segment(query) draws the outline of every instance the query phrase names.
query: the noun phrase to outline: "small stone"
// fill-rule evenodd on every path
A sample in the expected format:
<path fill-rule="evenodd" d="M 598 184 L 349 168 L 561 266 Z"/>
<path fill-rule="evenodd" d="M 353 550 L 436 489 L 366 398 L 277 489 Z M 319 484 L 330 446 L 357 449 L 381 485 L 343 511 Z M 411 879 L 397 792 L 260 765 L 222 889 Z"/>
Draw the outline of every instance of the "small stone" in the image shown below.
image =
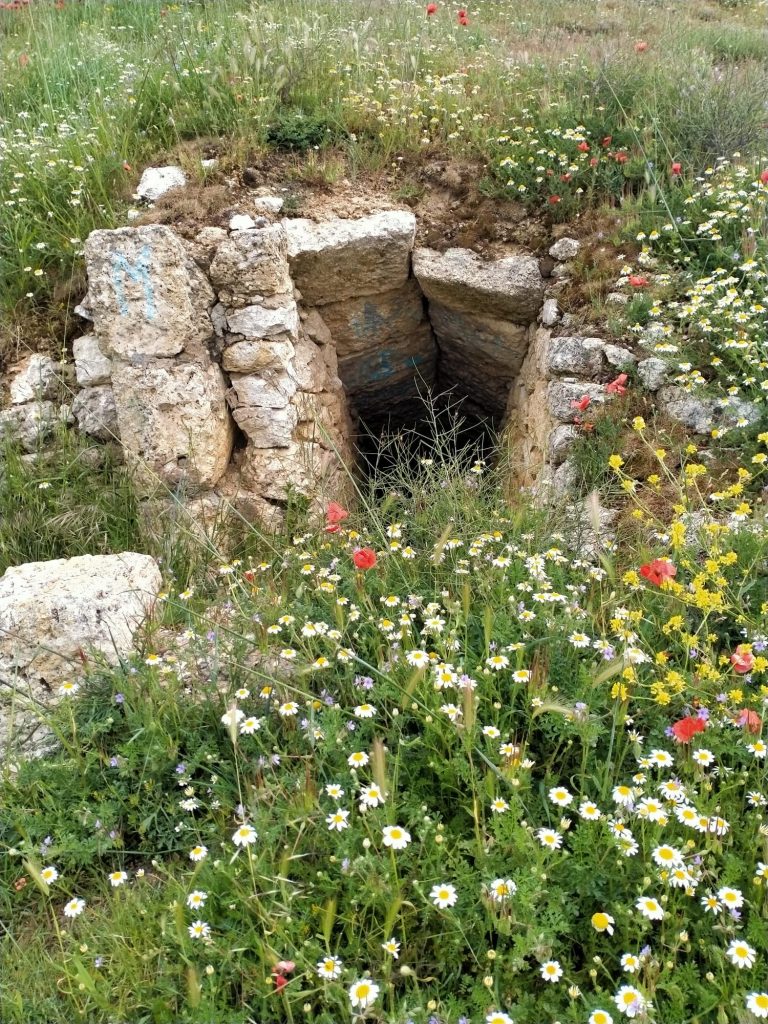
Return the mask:
<path fill-rule="evenodd" d="M 276 214 L 280 212 L 284 205 L 284 200 L 276 196 L 264 196 L 252 199 L 251 204 L 254 210 L 259 213 L 270 214 Z"/>
<path fill-rule="evenodd" d="M 102 441 L 106 441 L 118 438 L 118 425 L 116 407 L 112 388 L 107 386 L 83 389 L 75 398 L 72 405 L 72 411 L 80 432 Z"/>
<path fill-rule="evenodd" d="M 543 326 L 548 327 L 554 326 L 558 321 L 560 314 L 557 300 L 554 298 L 546 298 L 543 304 L 540 315 L 540 320 Z"/>
<path fill-rule="evenodd" d="M 652 357 L 639 362 L 637 367 L 638 375 L 644 387 L 651 392 L 657 391 L 663 386 L 667 379 L 669 371 L 667 363 L 661 359 L 656 357 Z"/>
<path fill-rule="evenodd" d="M 70 413 L 68 405 L 58 407 L 49 401 L 27 403 L 23 405 L 0 411 L 0 441 L 16 440 L 26 452 L 34 452 L 53 431 L 58 422 L 68 422 Z"/>
<path fill-rule="evenodd" d="M 565 281 L 571 278 L 573 271 L 573 267 L 572 263 L 562 263 L 555 266 L 552 271 L 551 276 L 555 281 Z"/>
<path fill-rule="evenodd" d="M 629 364 L 634 365 L 637 361 L 637 357 L 629 350 L 621 346 L 617 346 L 612 344 L 604 344 L 604 351 L 606 359 L 611 366 L 618 368 Z"/>
<path fill-rule="evenodd" d="M 173 189 L 185 186 L 187 182 L 187 177 L 181 167 L 173 165 L 159 167 L 147 167 L 142 174 L 136 194 L 138 198 L 146 202 L 154 202 L 162 195 Z"/>
<path fill-rule="evenodd" d="M 568 237 L 563 237 L 553 244 L 548 250 L 551 257 L 560 261 L 572 260 L 578 253 L 581 247 L 581 243 L 576 239 Z"/>
<path fill-rule="evenodd" d="M 38 400 L 52 399 L 56 398 L 62 382 L 62 365 L 48 356 L 36 353 L 29 356 L 11 370 L 10 397 L 12 405 L 18 405 Z"/>
<path fill-rule="evenodd" d="M 218 163 L 217 158 L 207 158 L 200 161 L 202 168 L 207 170 L 215 167 Z"/>
<path fill-rule="evenodd" d="M 237 214 L 232 216 L 229 222 L 229 231 L 242 231 L 254 229 L 256 227 L 256 223 L 250 215 L 246 214 Z"/>
<path fill-rule="evenodd" d="M 74 314 L 85 320 L 92 322 L 93 320 L 93 316 L 92 311 L 86 299 L 82 302 L 73 307 Z"/>
<path fill-rule="evenodd" d="M 87 334 L 73 341 L 73 350 L 77 383 L 82 387 L 92 387 L 109 383 L 111 376 L 112 362 L 102 353 L 97 339 L 94 334 Z"/>
<path fill-rule="evenodd" d="M 549 455 L 552 465 L 556 467 L 563 463 L 567 457 L 569 452 L 578 439 L 580 435 L 578 428 L 572 424 L 563 424 L 557 426 L 551 433 L 549 439 Z"/>

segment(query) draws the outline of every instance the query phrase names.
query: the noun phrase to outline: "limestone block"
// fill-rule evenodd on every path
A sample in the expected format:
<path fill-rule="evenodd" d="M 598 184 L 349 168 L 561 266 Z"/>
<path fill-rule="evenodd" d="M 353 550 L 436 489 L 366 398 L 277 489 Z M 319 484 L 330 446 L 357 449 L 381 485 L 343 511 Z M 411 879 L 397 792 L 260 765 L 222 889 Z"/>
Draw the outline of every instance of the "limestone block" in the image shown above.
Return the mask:
<path fill-rule="evenodd" d="M 16 440 L 26 452 L 33 453 L 53 431 L 57 423 L 69 422 L 70 412 L 69 406 L 58 406 L 48 400 L 30 403 L 0 411 L 0 442 L 7 440 Z"/>
<path fill-rule="evenodd" d="M 113 373 L 113 383 L 120 437 L 129 463 L 134 469 L 136 483 L 142 493 L 151 494 L 164 486 L 174 487 L 182 484 L 191 492 L 213 486 L 226 469 L 233 445 L 233 429 L 225 398 L 225 382 L 219 367 L 213 365 L 203 366 L 197 363 L 181 364 L 163 361 L 140 366 L 116 364 Z"/>
<path fill-rule="evenodd" d="M 209 310 L 215 298 L 206 278 L 187 253 L 181 241 L 167 226 L 148 225 L 143 227 L 93 231 L 85 242 L 85 256 L 89 282 L 88 294 L 98 341 L 103 355 L 128 360 L 135 356 L 169 357 L 178 354 L 187 347 L 206 340 L 212 335 Z"/>
<path fill-rule="evenodd" d="M 339 462 L 336 454 L 321 445 L 294 441 L 285 448 L 247 448 L 241 471 L 241 480 L 245 489 L 267 500 L 275 502 L 285 501 L 287 488 L 291 487 L 301 493 L 320 495 L 339 471 Z"/>
<path fill-rule="evenodd" d="M 510 386 L 520 370 L 528 345 L 528 330 L 521 325 L 481 314 L 469 314 L 434 301 L 430 305 L 430 320 L 440 348 L 439 377 L 438 386 L 456 387 L 458 393 L 466 395 L 489 412 L 502 413 L 506 407 Z"/>
<path fill-rule="evenodd" d="M 583 417 L 585 415 L 574 409 L 572 403 L 580 401 L 585 396 L 589 397 L 592 405 L 600 405 L 614 397 L 606 393 L 604 385 L 578 381 L 555 380 L 548 383 L 547 390 L 547 405 L 551 416 L 563 423 L 573 423 L 575 416 Z"/>
<path fill-rule="evenodd" d="M 671 385 L 667 385 L 658 390 L 657 401 L 659 405 L 668 416 L 697 433 L 705 434 L 710 432 L 715 426 L 734 427 L 741 424 L 753 424 L 759 421 L 761 414 L 760 408 L 756 405 L 741 399 L 732 398 L 700 397 L 686 392 L 681 388 Z"/>
<path fill-rule="evenodd" d="M 286 305 L 273 308 L 268 308 L 261 305 L 253 305 L 229 312 L 227 316 L 227 326 L 230 333 L 243 336 L 246 340 L 269 338 L 289 338 L 295 341 L 298 335 L 299 319 L 296 303 L 291 299 Z"/>
<path fill-rule="evenodd" d="M 82 387 L 93 387 L 109 383 L 111 376 L 111 361 L 102 352 L 99 346 L 98 340 L 94 334 L 88 334 L 76 339 L 73 343 L 73 350 L 75 362 L 75 370 L 77 383 Z"/>
<path fill-rule="evenodd" d="M 83 673 L 83 656 L 94 650 L 113 665 L 131 652 L 136 631 L 149 612 L 163 582 L 155 560 L 144 554 L 125 552 L 117 555 L 80 557 L 25 564 L 8 569 L 0 580 L 0 756 L 28 743 L 30 734 L 39 726 L 36 713 L 59 698 L 58 685 Z"/>
<path fill-rule="evenodd" d="M 281 409 L 288 405 L 297 390 L 297 384 L 288 368 L 280 367 L 275 369 L 265 368 L 261 373 L 244 375 L 232 374 L 231 379 L 232 386 L 228 395 L 229 404 L 234 408 L 245 406 L 251 406 L 268 409 Z"/>
<path fill-rule="evenodd" d="M 294 430 L 298 422 L 298 414 L 295 407 L 288 405 L 283 408 L 263 408 L 255 406 L 242 406 L 233 408 L 233 417 L 240 428 L 247 437 L 252 446 L 259 448 L 291 447 Z"/>
<path fill-rule="evenodd" d="M 469 249 L 451 248 L 442 254 L 422 247 L 413 252 L 413 270 L 422 290 L 430 301 L 460 312 L 528 324 L 536 319 L 543 301 L 544 285 L 537 262 L 532 256 L 514 255 L 493 261 L 485 261 Z"/>
<path fill-rule="evenodd" d="M 387 211 L 356 219 L 334 219 L 318 223 L 304 219 L 285 220 L 291 274 L 307 305 L 323 305 L 361 296 L 390 291 L 404 283 L 408 277 L 410 255 L 415 238 L 416 220 L 411 211 Z"/>
<path fill-rule="evenodd" d="M 262 297 L 291 292 L 291 284 L 287 262 L 288 242 L 285 229 L 280 223 L 261 229 L 235 232 L 219 246 L 210 266 L 210 278 L 222 302 L 231 307 L 242 307 L 258 303 Z"/>
<path fill-rule="evenodd" d="M 182 167 L 171 165 L 159 167 L 148 167 L 143 171 L 136 193 L 136 197 L 147 202 L 154 202 L 161 196 L 172 189 L 182 187 L 187 184 L 187 177 Z"/>
<path fill-rule="evenodd" d="M 12 405 L 20 405 L 28 402 L 54 399 L 58 396 L 64 373 L 64 367 L 48 356 L 35 353 L 24 359 L 10 370 L 11 380 L 9 390 Z"/>
<path fill-rule="evenodd" d="M 275 370 L 290 365 L 294 359 L 295 347 L 291 342 L 285 341 L 261 340 L 237 342 L 224 350 L 222 357 L 222 366 L 227 372 L 246 373 L 258 373 L 267 369 Z"/>
<path fill-rule="evenodd" d="M 548 347 L 547 373 L 553 375 L 563 375 L 591 377 L 600 373 L 604 364 L 604 345 L 600 338 L 572 337 L 552 337 Z"/>
<path fill-rule="evenodd" d="M 85 389 L 77 394 L 72 405 L 72 412 L 76 420 L 78 429 L 85 434 L 104 441 L 118 438 L 118 426 L 116 406 L 112 388 L 109 385 Z"/>

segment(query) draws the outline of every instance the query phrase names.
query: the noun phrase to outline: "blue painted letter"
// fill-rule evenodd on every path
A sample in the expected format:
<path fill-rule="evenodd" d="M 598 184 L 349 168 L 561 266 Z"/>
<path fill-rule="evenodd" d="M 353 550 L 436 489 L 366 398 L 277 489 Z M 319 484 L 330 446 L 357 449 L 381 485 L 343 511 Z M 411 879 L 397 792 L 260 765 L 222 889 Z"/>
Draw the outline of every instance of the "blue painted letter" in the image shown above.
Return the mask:
<path fill-rule="evenodd" d="M 123 317 L 128 315 L 128 302 L 125 294 L 124 281 L 125 276 L 135 283 L 143 285 L 145 305 L 145 315 L 147 320 L 153 320 L 155 316 L 155 310 L 154 287 L 149 273 L 150 247 L 147 243 L 141 250 L 135 262 L 131 263 L 122 253 L 113 253 L 113 283 L 120 313 Z"/>

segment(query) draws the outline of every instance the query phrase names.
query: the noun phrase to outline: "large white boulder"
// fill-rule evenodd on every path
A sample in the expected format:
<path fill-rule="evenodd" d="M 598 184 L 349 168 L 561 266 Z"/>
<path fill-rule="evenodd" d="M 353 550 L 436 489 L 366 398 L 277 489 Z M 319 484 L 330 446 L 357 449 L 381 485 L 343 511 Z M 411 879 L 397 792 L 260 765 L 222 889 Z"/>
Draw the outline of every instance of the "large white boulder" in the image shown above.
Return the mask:
<path fill-rule="evenodd" d="M 59 687 L 82 673 L 95 654 L 114 665 L 132 651 L 135 634 L 151 609 L 162 583 L 159 567 L 151 556 L 130 552 L 115 555 L 78 557 L 25 564 L 8 569 L 0 580 L 0 760 L 4 751 L 24 745 L 39 725 L 39 715 L 61 698 Z"/>

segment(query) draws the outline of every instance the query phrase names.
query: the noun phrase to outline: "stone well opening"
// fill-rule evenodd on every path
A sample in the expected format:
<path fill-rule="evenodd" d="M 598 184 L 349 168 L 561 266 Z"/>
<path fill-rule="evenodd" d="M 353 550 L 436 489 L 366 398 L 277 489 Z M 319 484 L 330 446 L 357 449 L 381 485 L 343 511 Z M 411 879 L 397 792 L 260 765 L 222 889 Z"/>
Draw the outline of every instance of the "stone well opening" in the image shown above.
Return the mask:
<path fill-rule="evenodd" d="M 489 450 L 493 433 L 514 416 L 513 394 L 535 334 L 545 288 L 536 258 L 521 252 L 486 259 L 467 249 L 435 250 L 416 246 L 417 224 L 412 211 L 387 210 L 363 217 L 320 220 L 276 217 L 265 225 L 206 227 L 189 241 L 161 224 L 94 232 L 85 244 L 89 286 L 86 306 L 94 324 L 93 335 L 82 339 L 106 364 L 102 389 L 113 403 L 115 426 L 141 492 L 150 497 L 170 491 L 184 494 L 204 511 L 234 505 L 248 520 L 278 517 L 290 491 L 302 493 L 320 502 L 342 494 L 349 479 L 343 463 L 369 471 L 384 450 L 416 460 L 433 449 L 440 435 L 479 458 Z M 97 387 L 83 393 L 95 401 Z"/>

